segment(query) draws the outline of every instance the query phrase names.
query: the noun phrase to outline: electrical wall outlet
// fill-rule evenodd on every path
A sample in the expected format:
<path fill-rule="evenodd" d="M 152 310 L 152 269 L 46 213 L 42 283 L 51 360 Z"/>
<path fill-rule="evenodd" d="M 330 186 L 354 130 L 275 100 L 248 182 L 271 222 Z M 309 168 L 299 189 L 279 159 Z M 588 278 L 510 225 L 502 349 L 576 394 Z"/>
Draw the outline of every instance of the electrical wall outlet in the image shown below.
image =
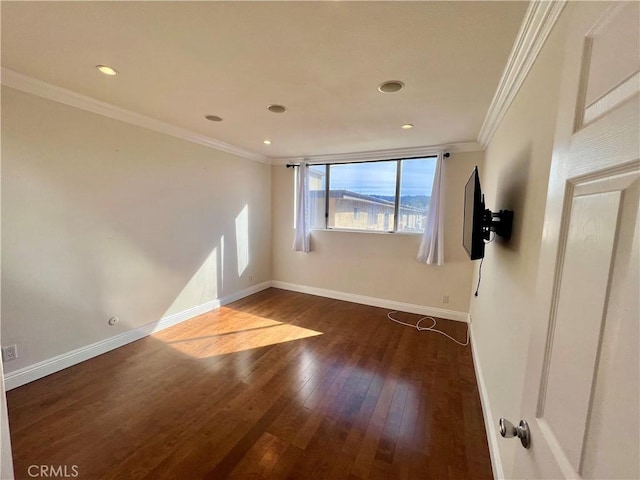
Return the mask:
<path fill-rule="evenodd" d="M 449 303 L 449 295 L 443 295 L 442 299 L 442 303 L 447 304 Z"/>
<path fill-rule="evenodd" d="M 2 347 L 2 357 L 3 361 L 7 362 L 18 358 L 17 345 L 13 344 L 15 345 L 5 346 L 7 347 Z"/>

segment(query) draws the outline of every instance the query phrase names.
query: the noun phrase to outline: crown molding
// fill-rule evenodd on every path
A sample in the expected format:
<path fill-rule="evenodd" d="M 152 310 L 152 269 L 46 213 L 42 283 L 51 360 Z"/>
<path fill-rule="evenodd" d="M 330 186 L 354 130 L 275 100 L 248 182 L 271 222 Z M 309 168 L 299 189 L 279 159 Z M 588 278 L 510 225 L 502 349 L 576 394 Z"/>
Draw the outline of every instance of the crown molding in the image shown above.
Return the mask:
<path fill-rule="evenodd" d="M 143 115 L 48 83 L 3 67 L 1 71 L 1 83 L 6 86 L 50 100 L 130 124 L 165 134 L 184 140 L 228 153 L 254 161 L 271 164 L 270 157 L 226 143 L 208 136 Z"/>
<path fill-rule="evenodd" d="M 409 147 L 405 148 L 379 150 L 359 152 L 319 155 L 300 157 L 284 157 L 271 160 L 273 165 L 281 165 L 294 162 L 305 161 L 312 163 L 341 163 L 361 161 L 382 160 L 398 159 L 434 155 L 440 152 L 446 151 L 451 153 L 472 152 L 482 151 L 485 149 L 478 143 L 474 141 L 470 142 L 462 142 L 430 146 Z"/>
<path fill-rule="evenodd" d="M 482 126 L 478 138 L 478 142 L 483 148 L 487 147 L 529 72 L 552 29 L 566 4 L 568 0 L 535 0 L 530 3 L 524 18 L 501 79 Z"/>

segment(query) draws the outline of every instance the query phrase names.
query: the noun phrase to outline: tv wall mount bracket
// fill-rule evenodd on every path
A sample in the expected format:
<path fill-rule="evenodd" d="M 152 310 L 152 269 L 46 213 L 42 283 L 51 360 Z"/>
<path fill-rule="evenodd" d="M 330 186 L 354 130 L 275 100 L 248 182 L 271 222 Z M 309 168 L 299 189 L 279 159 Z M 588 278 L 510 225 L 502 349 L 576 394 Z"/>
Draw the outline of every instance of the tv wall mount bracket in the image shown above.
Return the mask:
<path fill-rule="evenodd" d="M 501 210 L 495 213 L 488 209 L 485 209 L 483 223 L 483 234 L 486 240 L 490 240 L 490 232 L 495 232 L 495 234 L 506 239 L 511 237 L 513 222 L 513 211 L 509 210 Z"/>

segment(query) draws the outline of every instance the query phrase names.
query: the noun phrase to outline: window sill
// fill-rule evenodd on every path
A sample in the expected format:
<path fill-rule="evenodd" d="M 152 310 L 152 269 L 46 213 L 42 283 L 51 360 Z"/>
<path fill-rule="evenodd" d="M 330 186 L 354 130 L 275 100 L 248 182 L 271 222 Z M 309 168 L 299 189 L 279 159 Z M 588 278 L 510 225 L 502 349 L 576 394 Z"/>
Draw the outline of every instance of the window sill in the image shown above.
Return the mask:
<path fill-rule="evenodd" d="M 421 232 L 402 232 L 382 231 L 370 230 L 348 229 L 331 228 L 327 229 L 318 228 L 316 229 L 311 229 L 312 232 L 334 232 L 351 233 L 366 234 L 387 235 L 410 236 L 421 236 L 424 234 Z"/>

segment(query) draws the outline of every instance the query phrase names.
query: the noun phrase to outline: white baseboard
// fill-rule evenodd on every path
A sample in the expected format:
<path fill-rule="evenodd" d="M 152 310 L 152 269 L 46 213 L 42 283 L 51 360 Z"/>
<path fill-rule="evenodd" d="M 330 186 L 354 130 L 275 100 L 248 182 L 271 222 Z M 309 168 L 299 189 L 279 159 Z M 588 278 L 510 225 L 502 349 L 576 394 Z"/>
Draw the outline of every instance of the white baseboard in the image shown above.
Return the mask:
<path fill-rule="evenodd" d="M 431 316 L 468 323 L 468 313 L 418 305 L 371 297 L 336 291 L 279 281 L 271 281 L 271 286 L 277 288 L 340 300 L 377 307 L 422 315 Z"/>
<path fill-rule="evenodd" d="M 271 282 L 267 281 L 247 288 L 223 297 L 165 317 L 157 322 L 152 322 L 142 326 L 106 339 L 36 363 L 4 375 L 5 385 L 6 390 L 10 390 L 64 369 L 127 344 L 140 339 L 167 328 L 208 312 L 235 301 L 263 290 L 271 286 Z"/>
<path fill-rule="evenodd" d="M 470 324 L 470 340 L 475 371 L 478 384 L 487 438 L 494 477 L 495 480 L 503 480 L 505 476 L 500 454 L 498 443 L 498 434 L 490 406 L 489 398 L 479 357 L 475 345 L 475 340 L 473 326 L 474 325 Z"/>

